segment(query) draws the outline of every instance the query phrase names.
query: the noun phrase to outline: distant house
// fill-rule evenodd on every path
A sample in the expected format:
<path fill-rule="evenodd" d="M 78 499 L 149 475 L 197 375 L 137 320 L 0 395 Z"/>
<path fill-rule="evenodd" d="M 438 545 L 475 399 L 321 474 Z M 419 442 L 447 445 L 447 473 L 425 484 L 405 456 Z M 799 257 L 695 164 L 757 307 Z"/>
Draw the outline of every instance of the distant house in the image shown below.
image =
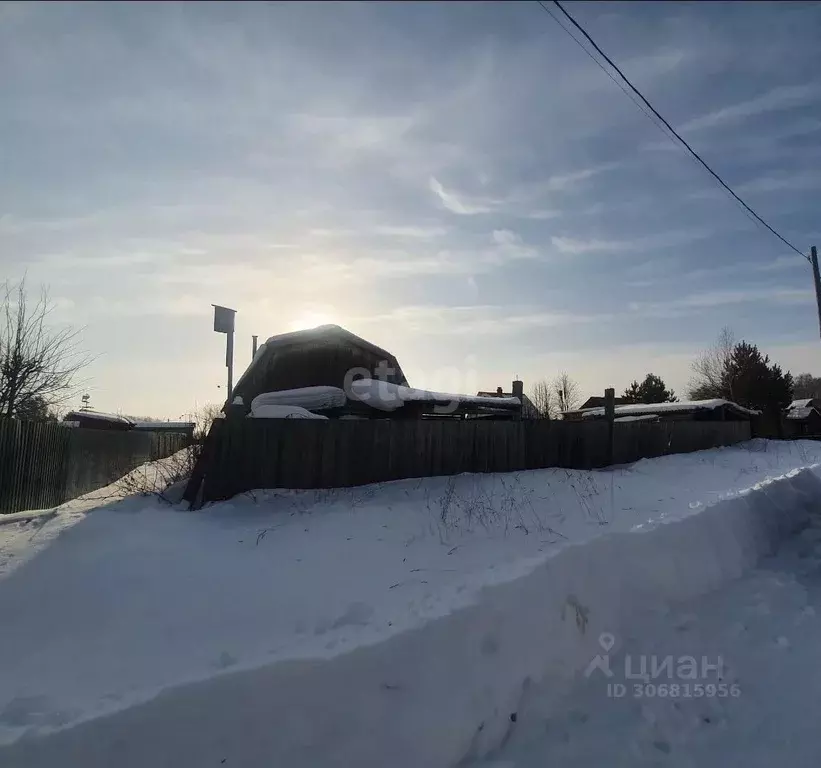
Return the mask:
<path fill-rule="evenodd" d="M 735 403 L 719 399 L 696 401 L 685 401 L 650 404 L 624 404 L 615 406 L 615 419 L 618 421 L 626 417 L 655 416 L 661 421 L 687 420 L 694 421 L 710 421 L 749 420 L 758 415 L 759 411 L 745 408 Z M 565 420 L 574 421 L 601 420 L 606 418 L 604 406 L 567 411 L 564 415 Z"/>
<path fill-rule="evenodd" d="M 821 399 L 810 398 L 793 401 L 784 413 L 788 435 L 792 436 L 813 435 L 821 435 Z"/>
<path fill-rule="evenodd" d="M 396 356 L 335 324 L 274 336 L 260 346 L 249 366 L 237 382 L 232 394 L 233 404 L 223 409 L 232 419 L 236 414 L 256 418 L 298 418 L 301 409 L 330 418 L 390 418 L 403 419 L 426 418 L 518 418 L 522 407 L 520 399 L 500 396 L 486 397 L 429 391 L 410 387 Z"/>
<path fill-rule="evenodd" d="M 521 403 L 521 417 L 525 419 L 536 419 L 540 417 L 538 410 L 524 391 L 523 381 L 515 380 L 512 383 L 511 392 L 504 392 L 502 387 L 497 387 L 496 392 L 484 391 L 477 392 L 477 397 L 505 398 L 509 398 L 513 397 L 518 398 Z"/>
<path fill-rule="evenodd" d="M 75 424 L 81 428 L 87 428 L 104 430 L 127 431 L 134 428 L 134 422 L 130 419 L 122 415 L 86 410 L 80 410 L 76 411 L 72 411 L 66 414 L 63 421 Z"/>

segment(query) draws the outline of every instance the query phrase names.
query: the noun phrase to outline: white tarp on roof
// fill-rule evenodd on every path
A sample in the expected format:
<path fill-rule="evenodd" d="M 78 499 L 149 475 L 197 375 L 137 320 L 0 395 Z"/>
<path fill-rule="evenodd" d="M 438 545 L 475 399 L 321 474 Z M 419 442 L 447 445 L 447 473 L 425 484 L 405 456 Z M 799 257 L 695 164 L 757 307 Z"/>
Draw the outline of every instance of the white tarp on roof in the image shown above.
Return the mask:
<path fill-rule="evenodd" d="M 261 405 L 248 414 L 248 418 L 273 419 L 314 419 L 327 420 L 327 417 L 313 413 L 302 407 L 290 405 Z"/>
<path fill-rule="evenodd" d="M 333 386 L 313 386 L 301 388 L 268 392 L 257 395 L 251 402 L 251 409 L 252 413 L 261 407 L 270 405 L 297 406 L 310 410 L 321 410 L 342 407 L 346 404 L 347 398 L 343 390 Z"/>
<path fill-rule="evenodd" d="M 390 412 L 402 407 L 405 402 L 432 402 L 443 405 L 453 403 L 467 403 L 495 408 L 507 408 L 519 406 L 521 401 L 515 397 L 488 397 L 446 393 L 411 388 L 384 381 L 371 379 L 360 379 L 352 382 L 348 394 L 352 399 L 357 400 L 377 409 Z"/>
<path fill-rule="evenodd" d="M 135 423 L 132 420 L 126 417 L 116 414 L 86 410 L 83 411 L 72 411 L 67 414 L 65 418 L 66 421 L 76 421 L 81 418 L 91 418 L 102 421 L 107 421 L 132 425 Z"/>
<path fill-rule="evenodd" d="M 708 411 L 724 407 L 739 414 L 751 416 L 759 415 L 760 411 L 745 408 L 733 402 L 721 399 L 712 399 L 697 401 L 682 401 L 669 403 L 641 404 L 620 405 L 615 407 L 615 413 L 617 417 L 621 416 L 683 412 L 702 410 Z M 604 416 L 606 410 L 602 407 L 586 409 L 581 413 L 583 418 L 592 418 Z"/>

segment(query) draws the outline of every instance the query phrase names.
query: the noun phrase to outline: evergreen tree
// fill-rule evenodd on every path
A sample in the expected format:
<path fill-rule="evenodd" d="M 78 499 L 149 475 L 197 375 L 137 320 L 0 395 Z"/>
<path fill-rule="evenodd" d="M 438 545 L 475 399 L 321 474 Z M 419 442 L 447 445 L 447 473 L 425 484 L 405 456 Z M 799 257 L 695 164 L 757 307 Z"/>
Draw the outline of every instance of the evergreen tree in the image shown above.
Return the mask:
<path fill-rule="evenodd" d="M 675 402 L 677 399 L 673 390 L 668 390 L 663 380 L 658 376 L 649 372 L 641 384 L 635 381 L 624 391 L 623 398 L 630 403 L 643 403 L 648 404 L 668 402 Z"/>
<path fill-rule="evenodd" d="M 729 382 L 733 400 L 743 406 L 760 410 L 780 410 L 787 407 L 792 399 L 793 380 L 789 371 L 785 374 L 779 365 L 770 363 L 768 355 L 762 356 L 757 346 L 743 341 L 735 345 L 729 364 Z"/>
<path fill-rule="evenodd" d="M 628 403 L 641 403 L 640 395 L 641 387 L 638 381 L 634 380 L 629 387 L 625 389 L 622 398 Z"/>

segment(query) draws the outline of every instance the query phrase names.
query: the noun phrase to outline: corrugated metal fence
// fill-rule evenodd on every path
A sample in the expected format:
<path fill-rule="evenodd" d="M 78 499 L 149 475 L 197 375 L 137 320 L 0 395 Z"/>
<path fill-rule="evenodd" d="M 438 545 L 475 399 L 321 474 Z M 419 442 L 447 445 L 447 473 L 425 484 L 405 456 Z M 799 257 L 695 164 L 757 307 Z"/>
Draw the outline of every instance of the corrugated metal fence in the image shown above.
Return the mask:
<path fill-rule="evenodd" d="M 552 467 L 589 469 L 605 466 L 610 462 L 607 422 L 522 421 L 376 420 L 369 421 L 228 419 L 215 421 L 185 495 L 192 502 L 222 500 L 255 488 L 334 488 L 407 478 L 475 472 L 503 472 Z M 673 453 L 682 453 L 741 442 L 751 438 L 749 421 L 704 422 L 679 421 L 655 423 L 615 423 L 612 463 L 617 464 Z"/>
<path fill-rule="evenodd" d="M 67 427 L 57 423 L 30 422 L 13 419 L 0 419 L 0 514 L 50 507 L 109 484 L 144 462 L 168 456 L 190 443 L 186 435 L 146 432 L 122 432 Z"/>

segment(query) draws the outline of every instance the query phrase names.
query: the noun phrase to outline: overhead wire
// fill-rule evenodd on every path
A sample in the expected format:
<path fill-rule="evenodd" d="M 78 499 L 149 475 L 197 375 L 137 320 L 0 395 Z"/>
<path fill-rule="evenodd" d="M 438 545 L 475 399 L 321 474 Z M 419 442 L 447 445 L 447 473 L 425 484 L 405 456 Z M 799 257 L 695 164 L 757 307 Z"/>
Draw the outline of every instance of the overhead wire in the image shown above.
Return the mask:
<path fill-rule="evenodd" d="M 541 0 L 536 0 L 539 6 L 553 18 L 559 25 L 633 102 L 675 145 L 675 138 L 689 153 L 732 197 L 755 222 L 763 226 L 773 235 L 793 251 L 809 260 L 809 257 L 778 232 L 757 213 L 724 181 L 655 108 L 606 53 L 600 47 L 587 32 L 562 5 L 558 0 L 553 0 L 554 4 L 583 36 L 594 49 L 616 72 L 633 93 L 632 95 L 601 63 Z M 634 99 L 634 93 L 643 104 Z"/>

